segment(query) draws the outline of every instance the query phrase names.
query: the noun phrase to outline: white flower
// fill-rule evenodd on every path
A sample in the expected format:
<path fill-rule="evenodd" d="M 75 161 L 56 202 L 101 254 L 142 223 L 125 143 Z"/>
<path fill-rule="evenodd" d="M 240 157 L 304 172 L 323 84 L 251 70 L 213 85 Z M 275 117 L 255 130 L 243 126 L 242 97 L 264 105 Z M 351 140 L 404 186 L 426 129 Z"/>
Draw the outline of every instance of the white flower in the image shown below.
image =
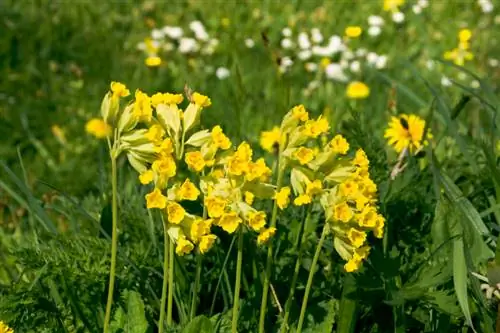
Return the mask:
<path fill-rule="evenodd" d="M 286 37 L 290 37 L 292 34 L 292 30 L 288 27 L 286 27 L 282 29 L 282 35 Z"/>
<path fill-rule="evenodd" d="M 219 67 L 218 69 L 217 67 L 216 73 L 215 73 L 218 79 L 222 80 L 225 79 L 230 76 L 230 70 L 224 67 Z"/>
<path fill-rule="evenodd" d="M 163 39 L 165 34 L 164 34 L 163 30 L 157 29 L 153 29 L 151 32 L 151 37 L 156 40 L 161 39 Z"/>
<path fill-rule="evenodd" d="M 374 15 L 372 15 L 368 17 L 368 24 L 371 26 L 380 26 L 384 24 L 384 19 L 382 17 Z"/>
<path fill-rule="evenodd" d="M 289 49 L 293 46 L 293 42 L 290 39 L 286 38 L 282 40 L 281 41 L 281 47 L 285 49 Z"/>
<path fill-rule="evenodd" d="M 378 69 L 382 69 L 386 67 L 387 65 L 387 56 L 383 55 L 380 55 L 377 60 L 375 64 L 375 67 Z"/>
<path fill-rule="evenodd" d="M 492 12 L 494 8 L 493 3 L 487 0 L 483 1 L 480 1 L 479 4 L 481 8 L 484 13 L 488 13 Z"/>
<path fill-rule="evenodd" d="M 314 28 L 312 29 L 311 30 L 311 38 L 314 43 L 321 43 L 323 40 L 324 39 L 323 36 L 318 28 Z"/>
<path fill-rule="evenodd" d="M 248 48 L 253 48 L 255 46 L 255 42 L 252 39 L 248 38 L 246 39 L 245 40 L 245 46 Z"/>
<path fill-rule="evenodd" d="M 309 38 L 307 34 L 303 32 L 301 32 L 298 37 L 298 43 L 300 48 L 303 49 L 307 49 L 311 47 L 311 44 Z"/>
<path fill-rule="evenodd" d="M 418 15 L 421 14 L 422 10 L 422 8 L 417 4 L 418 5 L 413 5 L 412 7 L 412 11 L 416 14 Z"/>
<path fill-rule="evenodd" d="M 305 67 L 306 71 L 311 72 L 315 72 L 317 70 L 318 66 L 316 63 L 311 62 L 307 62 L 305 65 Z"/>
<path fill-rule="evenodd" d="M 433 70 L 435 66 L 435 62 L 432 60 L 427 60 L 426 62 L 426 66 L 428 70 Z"/>
<path fill-rule="evenodd" d="M 320 86 L 320 82 L 316 80 L 311 81 L 308 85 L 308 89 L 312 90 L 316 89 Z"/>
<path fill-rule="evenodd" d="M 354 53 L 352 51 L 348 50 L 346 50 L 343 54 L 343 58 L 349 60 L 353 59 L 354 57 Z"/>
<path fill-rule="evenodd" d="M 196 39 L 203 41 L 207 41 L 209 38 L 209 36 L 205 29 L 205 28 L 201 22 L 199 21 L 193 21 L 189 24 L 189 28 L 194 32 Z"/>
<path fill-rule="evenodd" d="M 281 66 L 285 67 L 289 67 L 293 65 L 293 62 L 290 57 L 283 57 L 281 60 Z"/>
<path fill-rule="evenodd" d="M 405 15 L 401 12 L 396 12 L 392 14 L 392 20 L 396 23 L 402 23 L 405 19 Z"/>
<path fill-rule="evenodd" d="M 190 53 L 195 52 L 199 50 L 199 46 L 196 40 L 192 38 L 188 38 L 184 37 L 180 39 L 179 44 L 179 52 L 182 53 Z"/>
<path fill-rule="evenodd" d="M 470 85 L 471 85 L 472 88 L 477 89 L 481 86 L 480 85 L 479 81 L 475 80 L 473 80 Z"/>
<path fill-rule="evenodd" d="M 494 58 L 490 58 L 489 60 L 488 58 L 488 64 L 492 67 L 498 67 L 499 63 L 499 61 L 498 60 Z"/>
<path fill-rule="evenodd" d="M 428 0 L 418 0 L 417 4 L 422 8 L 427 8 L 429 4 Z"/>
<path fill-rule="evenodd" d="M 182 37 L 183 35 L 183 30 L 181 27 L 165 26 L 162 29 L 164 34 L 170 38 L 173 39 L 178 39 Z"/>
<path fill-rule="evenodd" d="M 366 57 L 367 62 L 371 65 L 375 65 L 378 59 L 378 55 L 377 54 L 373 52 L 369 52 Z"/>
<path fill-rule="evenodd" d="M 381 31 L 381 28 L 378 26 L 370 26 L 368 29 L 368 33 L 369 35 L 374 37 L 380 35 Z"/>
<path fill-rule="evenodd" d="M 359 72 L 361 68 L 360 63 L 360 62 L 356 60 L 354 61 L 350 64 L 350 70 L 355 73 L 358 73 Z"/>
<path fill-rule="evenodd" d="M 343 71 L 342 67 L 338 64 L 334 63 L 332 63 L 325 67 L 325 73 L 327 78 L 342 82 L 348 81 L 347 80 L 347 78 Z"/>
<path fill-rule="evenodd" d="M 363 48 L 358 48 L 360 49 L 356 50 L 355 55 L 358 57 L 363 57 L 367 54 L 367 50 Z"/>
<path fill-rule="evenodd" d="M 334 53 L 328 46 L 326 47 L 316 45 L 312 47 L 311 51 L 307 50 L 302 51 L 304 52 L 306 51 L 311 52 L 312 50 L 312 54 L 316 56 L 320 56 L 325 57 L 331 56 Z"/>
<path fill-rule="evenodd" d="M 300 60 L 307 60 L 312 56 L 312 52 L 309 50 L 303 50 L 299 52 L 298 55 L 297 55 Z"/>
<path fill-rule="evenodd" d="M 452 83 L 450 79 L 448 77 L 444 76 L 441 79 L 441 85 L 445 87 L 448 87 L 452 85 Z"/>
<path fill-rule="evenodd" d="M 202 52 L 205 54 L 206 54 L 210 55 L 214 53 L 216 48 L 219 44 L 219 40 L 212 37 L 203 50 Z"/>
<path fill-rule="evenodd" d="M 173 44 L 169 42 L 165 43 L 163 45 L 163 50 L 168 52 L 174 50 L 174 44 Z"/>
<path fill-rule="evenodd" d="M 343 69 L 345 69 L 349 67 L 349 61 L 345 59 L 341 59 L 339 63 L 340 67 Z"/>
<path fill-rule="evenodd" d="M 342 41 L 342 38 L 336 35 L 334 35 L 329 38 L 328 48 L 331 52 L 332 53 L 337 53 L 344 50 L 345 48 L 345 46 Z"/>

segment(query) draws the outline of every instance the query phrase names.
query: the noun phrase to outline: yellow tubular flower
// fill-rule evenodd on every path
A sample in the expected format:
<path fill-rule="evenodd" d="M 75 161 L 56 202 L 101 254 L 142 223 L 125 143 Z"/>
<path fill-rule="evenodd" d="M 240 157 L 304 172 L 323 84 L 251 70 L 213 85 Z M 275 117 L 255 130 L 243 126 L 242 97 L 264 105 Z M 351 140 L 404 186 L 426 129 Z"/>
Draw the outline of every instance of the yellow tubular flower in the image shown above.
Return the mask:
<path fill-rule="evenodd" d="M 373 207 L 365 207 L 361 213 L 357 216 L 358 224 L 363 227 L 371 228 L 375 228 L 377 224 L 377 222 L 380 217 L 377 213 L 375 208 Z"/>
<path fill-rule="evenodd" d="M 346 202 L 342 202 L 334 206 L 334 219 L 338 221 L 340 221 L 346 223 L 350 221 L 354 215 L 354 213 Z"/>
<path fill-rule="evenodd" d="M 152 106 L 156 108 L 159 104 L 161 104 L 165 103 L 164 93 L 155 93 L 155 94 L 151 96 L 151 102 Z"/>
<path fill-rule="evenodd" d="M 344 155 L 348 152 L 349 148 L 349 144 L 345 138 L 341 135 L 336 135 L 330 142 L 329 144 L 333 151 L 336 153 Z"/>
<path fill-rule="evenodd" d="M 247 218 L 249 226 L 254 230 L 258 232 L 265 226 L 266 222 L 266 216 L 265 212 L 261 211 L 257 211 L 255 212 L 251 212 L 249 213 Z"/>
<path fill-rule="evenodd" d="M 176 202 L 170 201 L 166 206 L 167 210 L 167 214 L 168 220 L 170 223 L 177 224 L 181 223 L 184 218 L 186 213 L 184 209 L 181 205 Z"/>
<path fill-rule="evenodd" d="M 348 26 L 345 30 L 345 35 L 350 38 L 357 38 L 361 35 L 362 31 L 362 28 L 358 26 Z"/>
<path fill-rule="evenodd" d="M 322 182 L 319 180 L 315 180 L 312 182 L 307 183 L 306 188 L 306 194 L 311 197 L 322 192 Z"/>
<path fill-rule="evenodd" d="M 169 178 L 175 176 L 176 172 L 176 166 L 175 161 L 172 156 L 168 155 L 163 155 L 158 159 L 153 162 L 152 166 L 152 170 L 156 172 L 158 174 L 164 177 Z"/>
<path fill-rule="evenodd" d="M 344 268 L 348 273 L 353 272 L 358 270 L 360 266 L 362 261 L 357 259 L 357 258 L 352 257 L 344 266 Z"/>
<path fill-rule="evenodd" d="M 145 61 L 146 66 L 151 67 L 156 67 L 161 65 L 162 61 L 160 57 L 156 56 L 150 56 L 146 58 Z"/>
<path fill-rule="evenodd" d="M 182 185 L 180 187 L 177 192 L 178 197 L 179 195 L 179 200 L 188 200 L 193 201 L 197 200 L 198 196 L 199 196 L 200 192 L 197 188 L 190 180 L 191 179 L 186 179 Z"/>
<path fill-rule="evenodd" d="M 156 147 L 155 148 L 155 152 L 156 152 L 163 156 L 168 156 L 172 154 L 174 150 L 173 149 L 173 145 L 170 138 L 166 138 Z"/>
<path fill-rule="evenodd" d="M 302 165 L 306 164 L 313 160 L 314 156 L 314 151 L 311 149 L 303 147 L 300 147 L 293 153 L 293 157 Z"/>
<path fill-rule="evenodd" d="M 289 197 L 292 190 L 288 187 L 282 187 L 279 192 L 275 193 L 274 198 L 276 201 L 278 207 L 283 210 L 284 209 L 288 206 L 290 201 Z"/>
<path fill-rule="evenodd" d="M 358 248 L 362 246 L 366 240 L 366 233 L 358 230 L 354 228 L 350 228 L 347 234 L 348 238 L 352 245 L 356 248 Z"/>
<path fill-rule="evenodd" d="M 151 101 L 150 97 L 146 94 L 139 90 L 136 90 L 135 95 L 135 99 L 133 111 L 134 116 L 140 121 L 146 122 L 150 122 L 152 118 L 152 110 Z"/>
<path fill-rule="evenodd" d="M 167 199 L 161 192 L 157 187 L 153 191 L 145 196 L 148 210 L 149 209 L 156 208 L 163 209 L 166 207 L 167 203 Z"/>
<path fill-rule="evenodd" d="M 254 201 L 255 196 L 252 192 L 246 191 L 245 191 L 244 195 L 244 199 L 247 204 L 252 205 Z"/>
<path fill-rule="evenodd" d="M 242 219 L 234 212 L 231 212 L 227 213 L 223 213 L 218 222 L 218 225 L 225 231 L 231 234 L 235 232 L 240 224 L 242 223 Z"/>
<path fill-rule="evenodd" d="M 263 229 L 262 229 L 257 239 L 257 244 L 260 245 L 266 244 L 269 240 L 271 238 L 275 235 L 276 231 L 276 228 L 274 227 L 269 227 L 271 228 Z"/>
<path fill-rule="evenodd" d="M 347 97 L 351 99 L 364 99 L 368 97 L 370 93 L 370 89 L 369 88 L 365 83 L 357 81 L 352 81 L 354 82 L 349 83 L 347 87 L 346 94 Z"/>
<path fill-rule="evenodd" d="M 88 133 L 99 139 L 103 139 L 111 135 L 112 133 L 112 129 L 104 120 L 97 118 L 93 118 L 87 122 L 85 128 L 87 133 Z"/>
<path fill-rule="evenodd" d="M 184 236 L 182 235 L 177 239 L 176 254 L 180 256 L 182 256 L 186 254 L 188 254 L 194 249 L 194 245 Z"/>
<path fill-rule="evenodd" d="M 149 170 L 145 171 L 139 175 L 139 180 L 141 184 L 146 185 L 152 182 L 154 178 L 154 173 L 152 170 Z"/>
<path fill-rule="evenodd" d="M 272 153 L 273 152 L 277 151 L 277 147 L 278 149 L 281 137 L 281 132 L 279 127 L 275 126 L 272 130 L 268 131 L 264 131 L 261 133 L 260 142 L 261 147 L 265 150 Z"/>
<path fill-rule="evenodd" d="M 231 156 L 228 162 L 228 172 L 233 175 L 239 176 L 247 172 L 250 168 L 249 163 L 251 162 L 251 158 L 253 153 L 251 148 L 249 144 L 243 141 L 238 147 L 236 152 Z"/>
<path fill-rule="evenodd" d="M 266 180 L 271 174 L 271 169 L 267 167 L 263 158 L 259 158 L 256 162 L 250 163 L 248 163 L 248 171 L 246 176 L 246 180 L 248 181 L 252 181 L 256 179 Z"/>
<path fill-rule="evenodd" d="M 388 139 L 388 144 L 392 146 L 399 153 L 405 149 L 408 149 L 413 152 L 421 148 L 423 143 L 423 137 L 426 121 L 415 115 L 409 115 L 403 114 L 398 117 L 392 117 L 388 127 L 385 132 L 384 137 Z"/>
<path fill-rule="evenodd" d="M 174 104 L 176 105 L 181 104 L 184 98 L 182 94 L 164 93 L 163 95 L 163 99 L 165 104 Z"/>
<path fill-rule="evenodd" d="M 304 105 L 301 104 L 296 106 L 292 109 L 292 114 L 295 119 L 305 122 L 306 121 L 309 119 L 309 115 L 304 106 Z"/>
<path fill-rule="evenodd" d="M 130 92 L 128 88 L 122 83 L 113 81 L 110 85 L 110 89 L 112 93 L 112 98 L 126 97 L 130 95 Z"/>
<path fill-rule="evenodd" d="M 312 202 L 312 198 L 308 195 L 307 194 L 303 194 L 298 196 L 294 199 L 294 202 L 293 202 L 295 206 L 300 206 L 311 203 Z"/>
<path fill-rule="evenodd" d="M 206 207 L 207 207 L 208 216 L 212 218 L 217 218 L 221 216 L 224 212 L 227 203 L 226 200 L 215 196 L 209 196 L 207 197 L 206 197 L 204 202 Z"/>
<path fill-rule="evenodd" d="M 211 99 L 206 96 L 200 94 L 196 92 L 194 92 L 191 96 L 191 98 L 192 102 L 200 107 L 207 107 L 211 105 Z"/>
<path fill-rule="evenodd" d="M 347 197 L 352 198 L 357 194 L 358 190 L 358 185 L 355 181 L 351 180 L 348 179 L 339 185 L 339 193 L 343 196 Z"/>
<path fill-rule="evenodd" d="M 190 230 L 190 238 L 195 242 L 199 242 L 202 236 L 206 235 L 210 232 L 210 228 L 212 221 L 210 220 L 204 220 L 200 219 L 196 219 L 191 225 Z"/>
<path fill-rule="evenodd" d="M 204 159 L 203 156 L 200 151 L 195 151 L 193 152 L 189 152 L 185 154 L 185 161 L 189 168 L 194 171 L 197 172 L 201 172 L 204 168 L 206 164 Z"/>
<path fill-rule="evenodd" d="M 150 141 L 155 144 L 161 144 L 162 142 L 163 136 L 165 135 L 165 131 L 163 129 L 160 125 L 154 124 L 148 130 L 144 135 Z"/>
<path fill-rule="evenodd" d="M 310 120 L 305 123 L 304 131 L 303 129 L 302 133 L 308 137 L 315 138 L 316 138 L 320 135 L 327 132 L 329 128 L 329 124 L 328 121 L 320 116 L 317 120 Z"/>
<path fill-rule="evenodd" d="M 355 157 L 352 163 L 362 168 L 367 168 L 369 165 L 369 161 L 363 149 L 359 148 L 356 152 Z"/>
<path fill-rule="evenodd" d="M 214 243 L 217 238 L 215 235 L 211 234 L 207 235 L 202 236 L 200 241 L 198 245 L 201 253 L 204 254 L 210 250 Z"/>
<path fill-rule="evenodd" d="M 220 126 L 218 125 L 212 129 L 211 134 L 213 145 L 218 149 L 226 150 L 230 148 L 231 146 L 231 142 L 229 138 L 224 134 Z"/>

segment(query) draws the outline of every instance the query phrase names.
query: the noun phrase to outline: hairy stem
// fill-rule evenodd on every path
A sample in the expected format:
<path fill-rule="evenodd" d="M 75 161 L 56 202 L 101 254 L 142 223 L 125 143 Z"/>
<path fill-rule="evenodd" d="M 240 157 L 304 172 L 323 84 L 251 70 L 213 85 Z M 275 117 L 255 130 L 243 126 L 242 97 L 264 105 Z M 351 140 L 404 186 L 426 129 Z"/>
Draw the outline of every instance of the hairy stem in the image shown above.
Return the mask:
<path fill-rule="evenodd" d="M 167 237 L 168 238 L 169 248 L 168 252 L 169 266 L 168 279 L 168 283 L 169 289 L 168 287 L 167 309 L 167 325 L 169 328 L 172 324 L 172 312 L 173 302 L 174 280 L 174 242 Z"/>
<path fill-rule="evenodd" d="M 168 284 L 168 279 L 169 275 L 168 271 L 169 265 L 169 253 L 168 249 L 169 243 L 169 238 L 167 230 L 167 225 L 165 221 L 162 216 L 162 221 L 164 232 L 164 251 L 163 274 L 163 281 L 161 299 L 160 316 L 158 326 L 159 324 L 159 333 L 163 333 L 164 327 L 165 312 L 165 308 Z"/>
<path fill-rule="evenodd" d="M 241 282 L 241 275 L 243 255 L 243 227 L 240 225 L 238 233 L 239 233 L 238 238 L 238 251 L 237 258 L 236 275 L 233 307 L 232 314 L 232 328 L 231 332 L 236 333 L 237 331 L 239 311 L 239 302 Z"/>
<path fill-rule="evenodd" d="M 197 262 L 196 263 L 196 273 L 194 286 L 193 291 L 193 295 L 191 303 L 190 317 L 190 321 L 191 320 L 195 317 L 198 299 L 200 280 L 202 268 L 202 255 L 199 251 L 196 255 Z"/>

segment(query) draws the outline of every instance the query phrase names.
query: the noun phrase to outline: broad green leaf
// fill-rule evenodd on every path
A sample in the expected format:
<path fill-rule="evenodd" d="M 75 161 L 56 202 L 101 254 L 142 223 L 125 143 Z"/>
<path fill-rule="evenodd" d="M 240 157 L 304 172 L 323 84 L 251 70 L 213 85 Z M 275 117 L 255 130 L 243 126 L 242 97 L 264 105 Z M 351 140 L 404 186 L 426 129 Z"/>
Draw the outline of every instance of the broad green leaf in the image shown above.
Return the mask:
<path fill-rule="evenodd" d="M 181 333 L 212 333 L 214 329 L 213 325 L 211 321 L 208 317 L 202 315 L 196 317 L 191 321 L 182 329 Z"/>
<path fill-rule="evenodd" d="M 454 240 L 453 245 L 453 278 L 455 290 L 462 312 L 465 317 L 467 324 L 475 331 L 473 327 L 468 298 L 467 280 L 468 272 L 464 252 L 464 246 L 463 239 L 459 238 Z"/>
<path fill-rule="evenodd" d="M 350 333 L 355 332 L 357 315 L 357 302 L 353 299 L 348 296 L 356 291 L 356 282 L 354 276 L 351 274 L 346 274 L 344 278 L 344 286 L 340 303 L 339 316 L 338 318 L 337 333 Z"/>
<path fill-rule="evenodd" d="M 148 324 L 147 320 L 145 316 L 145 311 L 143 302 L 141 296 L 138 292 L 132 291 L 124 291 L 124 297 L 126 301 L 127 311 L 127 317 L 124 329 L 125 329 L 125 333 L 143 333 L 147 332 L 148 328 Z"/>

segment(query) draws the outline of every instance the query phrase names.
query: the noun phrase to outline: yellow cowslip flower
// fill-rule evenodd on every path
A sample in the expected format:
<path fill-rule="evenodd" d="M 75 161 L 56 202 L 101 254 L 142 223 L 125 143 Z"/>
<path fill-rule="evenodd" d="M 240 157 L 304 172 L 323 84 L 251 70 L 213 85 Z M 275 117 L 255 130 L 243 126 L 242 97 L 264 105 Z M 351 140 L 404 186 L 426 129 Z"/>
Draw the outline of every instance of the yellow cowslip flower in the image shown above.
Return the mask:
<path fill-rule="evenodd" d="M 162 155 L 159 159 L 155 160 L 152 164 L 152 170 L 156 172 L 159 175 L 163 177 L 170 178 L 176 175 L 176 166 L 175 161 L 171 155 Z"/>
<path fill-rule="evenodd" d="M 176 202 L 172 201 L 171 201 L 166 204 L 167 213 L 167 217 L 169 222 L 174 224 L 178 224 L 181 223 L 184 218 L 186 213 L 184 209 L 181 205 Z"/>
<path fill-rule="evenodd" d="M 212 220 L 204 220 L 200 218 L 198 219 L 197 219 L 191 224 L 190 229 L 190 239 L 194 241 L 196 243 L 200 241 L 201 237 L 210 233 L 210 229 L 212 222 Z"/>
<path fill-rule="evenodd" d="M 137 89 L 135 93 L 135 100 L 133 110 L 133 114 L 139 121 L 150 122 L 152 118 L 152 112 L 151 99 L 148 95 Z"/>
<path fill-rule="evenodd" d="M 113 81 L 110 85 L 110 89 L 112 93 L 112 97 L 116 99 L 117 98 L 122 97 L 126 97 L 130 95 L 130 92 L 128 88 L 122 83 Z"/>
<path fill-rule="evenodd" d="M 340 221 L 346 223 L 350 221 L 354 215 L 354 214 L 352 210 L 346 202 L 341 202 L 343 203 L 336 204 L 334 207 L 334 218 L 335 220 Z"/>
<path fill-rule="evenodd" d="M 308 195 L 307 194 L 303 194 L 298 196 L 294 199 L 294 202 L 293 202 L 295 206 L 300 206 L 311 203 L 312 202 L 312 198 Z"/>
<path fill-rule="evenodd" d="M 306 164 L 313 160 L 314 156 L 314 151 L 311 149 L 304 147 L 300 147 L 293 153 L 293 157 L 302 165 Z"/>
<path fill-rule="evenodd" d="M 148 210 L 149 209 L 156 208 L 163 209 L 166 207 L 167 203 L 167 199 L 162 193 L 160 189 L 156 188 L 153 191 L 145 196 Z"/>
<path fill-rule="evenodd" d="M 252 205 L 254 201 L 255 196 L 252 192 L 246 191 L 244 193 L 244 199 L 247 204 Z"/>
<path fill-rule="evenodd" d="M 228 172 L 232 175 L 239 176 L 247 172 L 250 168 L 249 164 L 251 161 L 252 154 L 252 150 L 247 142 L 242 142 L 238 147 L 236 152 L 229 158 L 227 166 L 228 168 Z"/>
<path fill-rule="evenodd" d="M 218 149 L 226 150 L 230 148 L 231 146 L 231 142 L 229 138 L 223 133 L 222 128 L 218 125 L 213 128 L 211 132 L 212 144 Z"/>
<path fill-rule="evenodd" d="M 292 108 L 292 117 L 296 119 L 304 122 L 308 120 L 309 119 L 309 115 L 304 106 L 305 105 L 300 104 Z"/>
<path fill-rule="evenodd" d="M 349 273 L 352 272 L 356 271 L 358 270 L 360 266 L 362 261 L 357 259 L 358 258 L 351 258 L 344 266 L 345 271 Z"/>
<path fill-rule="evenodd" d="M 153 56 L 148 56 L 145 60 L 145 62 L 146 66 L 151 67 L 156 67 L 161 65 L 162 61 L 160 57 L 155 55 Z"/>
<path fill-rule="evenodd" d="M 152 106 L 156 108 L 159 104 L 164 104 L 165 102 L 164 94 L 159 92 L 154 94 L 151 97 L 151 102 Z"/>
<path fill-rule="evenodd" d="M 354 180 L 348 179 L 339 185 L 339 191 L 340 195 L 350 198 L 353 198 L 358 192 L 358 185 Z"/>
<path fill-rule="evenodd" d="M 358 26 L 347 26 L 345 30 L 345 35 L 350 38 L 357 38 L 361 35 L 362 31 L 362 28 Z"/>
<path fill-rule="evenodd" d="M 290 187 L 283 187 L 274 195 L 273 199 L 275 199 L 278 207 L 283 210 L 284 209 L 289 205 L 290 200 L 289 198 L 291 191 Z"/>
<path fill-rule="evenodd" d="M 221 216 L 224 212 L 227 203 L 225 199 L 215 196 L 207 196 L 204 201 L 204 203 L 207 209 L 208 215 L 209 217 L 213 218 L 217 218 Z"/>
<path fill-rule="evenodd" d="M 349 144 L 345 138 L 341 135 L 338 134 L 331 140 L 329 144 L 332 149 L 335 153 L 341 154 L 343 155 L 347 153 L 349 149 Z"/>
<path fill-rule="evenodd" d="M 204 168 L 206 164 L 204 159 L 203 156 L 200 151 L 192 151 L 194 152 L 189 152 L 185 154 L 185 161 L 189 168 L 194 171 L 197 172 L 201 172 Z"/>
<path fill-rule="evenodd" d="M 141 184 L 146 185 L 152 182 L 154 178 L 154 172 L 151 170 L 147 170 L 145 171 L 139 175 L 139 180 Z"/>
<path fill-rule="evenodd" d="M 359 148 L 356 152 L 355 156 L 352 162 L 353 164 L 362 168 L 367 168 L 369 165 L 369 161 L 363 149 Z"/>
<path fill-rule="evenodd" d="M 356 209 L 361 211 L 362 210 L 363 210 L 365 206 L 370 202 L 369 198 L 368 198 L 362 194 L 358 193 L 356 195 L 354 199 L 355 201 Z"/>
<path fill-rule="evenodd" d="M 359 269 L 363 260 L 367 258 L 370 250 L 370 246 L 366 246 L 355 249 L 353 254 L 350 260 L 344 265 L 344 270 L 345 268 L 346 272 L 351 272 L 355 271 Z"/>
<path fill-rule="evenodd" d="M 7 324 L 2 321 L 0 321 L 0 333 L 14 333 L 14 330 L 8 327 Z"/>
<path fill-rule="evenodd" d="M 305 124 L 302 133 L 308 137 L 315 138 L 324 133 L 328 132 L 329 126 L 329 125 L 328 121 L 320 116 L 317 120 L 308 120 Z"/>
<path fill-rule="evenodd" d="M 223 213 L 218 222 L 218 225 L 225 231 L 231 234 L 235 232 L 240 224 L 242 223 L 242 219 L 234 212 L 231 212 L 227 213 Z"/>
<path fill-rule="evenodd" d="M 187 178 L 177 191 L 177 195 L 179 198 L 179 200 L 188 200 L 193 201 L 197 200 L 198 196 L 199 196 L 200 192 L 194 184 Z"/>
<path fill-rule="evenodd" d="M 164 138 L 159 145 L 155 147 L 155 152 L 162 156 L 168 156 L 172 154 L 173 152 L 174 151 L 172 142 L 170 138 Z"/>
<path fill-rule="evenodd" d="M 93 118 L 87 122 L 85 128 L 87 133 L 88 133 L 99 139 L 103 139 L 111 135 L 112 134 L 112 130 L 111 126 L 107 124 L 104 120 L 97 118 Z"/>
<path fill-rule="evenodd" d="M 376 209 L 373 207 L 368 206 L 363 209 L 360 214 L 357 215 L 356 218 L 357 221 L 359 226 L 370 228 L 375 228 L 377 224 L 377 220 L 379 219 L 380 215 L 378 215 Z"/>
<path fill-rule="evenodd" d="M 272 130 L 268 131 L 264 131 L 261 133 L 260 142 L 261 147 L 265 150 L 272 153 L 273 152 L 277 152 L 279 145 L 281 137 L 281 132 L 279 127 L 275 126 Z"/>
<path fill-rule="evenodd" d="M 315 180 L 312 182 L 307 183 L 306 188 L 306 194 L 311 197 L 312 197 L 317 194 L 321 193 L 323 188 L 321 180 Z"/>
<path fill-rule="evenodd" d="M 163 96 L 163 100 L 165 104 L 174 104 L 176 105 L 181 104 L 184 98 L 182 94 L 164 93 Z"/>
<path fill-rule="evenodd" d="M 188 240 L 184 235 L 181 235 L 177 240 L 176 250 L 176 254 L 180 256 L 182 256 L 186 254 L 189 254 L 194 248 L 194 247 L 193 243 Z"/>
<path fill-rule="evenodd" d="M 263 229 L 262 229 L 257 239 L 257 244 L 260 245 L 266 244 L 269 240 L 271 238 L 275 235 L 276 231 L 276 228 L 274 227 L 269 227 L 271 228 Z"/>
<path fill-rule="evenodd" d="M 225 177 L 224 176 L 224 170 L 220 168 L 217 168 L 213 170 L 210 174 L 213 178 L 218 179 Z"/>
<path fill-rule="evenodd" d="M 253 212 L 250 212 L 247 217 L 247 220 L 250 227 L 254 230 L 258 232 L 265 226 L 266 222 L 266 216 L 265 212 L 261 211 L 257 211 Z"/>
<path fill-rule="evenodd" d="M 198 245 L 201 253 L 204 254 L 210 250 L 214 243 L 217 238 L 215 235 L 211 234 L 207 235 L 202 236 L 200 241 Z"/>
<path fill-rule="evenodd" d="M 365 83 L 357 81 L 353 81 L 348 84 L 346 91 L 346 96 L 351 99 L 364 99 L 368 97 L 370 93 L 370 89 L 369 88 Z"/>
<path fill-rule="evenodd" d="M 374 236 L 377 238 L 383 238 L 385 222 L 385 218 L 383 216 L 379 215 L 377 219 L 375 227 L 373 230 Z"/>
<path fill-rule="evenodd" d="M 157 124 L 153 124 L 144 135 L 148 140 L 155 144 L 161 144 L 163 137 L 165 133 L 164 129 L 159 125 Z"/>
<path fill-rule="evenodd" d="M 406 0 L 384 0 L 383 5 L 384 12 L 385 11 L 390 11 L 395 12 L 399 11 L 399 7 L 404 5 L 405 1 Z"/>
<path fill-rule="evenodd" d="M 366 233 L 362 231 L 360 231 L 354 228 L 350 228 L 347 234 L 347 236 L 352 245 L 356 248 L 358 248 L 362 246 L 366 240 Z"/>
<path fill-rule="evenodd" d="M 270 168 L 266 166 L 265 162 L 263 158 L 259 158 L 257 161 L 248 163 L 248 169 L 247 173 L 245 177 L 247 181 L 252 181 L 256 179 L 265 180 L 270 176 L 272 172 Z"/>
<path fill-rule="evenodd" d="M 200 107 L 207 107 L 211 105 L 211 99 L 206 96 L 202 95 L 197 92 L 195 92 L 191 95 L 191 99 L 193 103 Z"/>
<path fill-rule="evenodd" d="M 388 139 L 388 144 L 394 148 L 399 153 L 407 148 L 410 152 L 414 152 L 422 147 L 423 143 L 423 137 L 425 126 L 425 120 L 413 114 L 409 115 L 403 114 L 398 117 L 392 117 L 388 127 L 385 132 L 384 137 Z"/>

